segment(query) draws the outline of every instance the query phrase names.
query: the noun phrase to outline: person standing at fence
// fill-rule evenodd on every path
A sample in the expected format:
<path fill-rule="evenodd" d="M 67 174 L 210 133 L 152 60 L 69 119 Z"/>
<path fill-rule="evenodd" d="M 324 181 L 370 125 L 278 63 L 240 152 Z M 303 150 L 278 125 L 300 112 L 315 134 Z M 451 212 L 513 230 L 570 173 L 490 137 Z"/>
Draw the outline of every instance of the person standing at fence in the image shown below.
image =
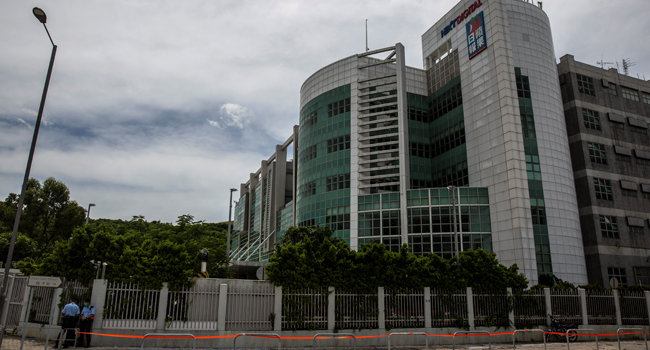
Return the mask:
<path fill-rule="evenodd" d="M 94 318 L 95 313 L 95 309 L 90 303 L 90 299 L 86 298 L 83 305 L 84 306 L 81 312 L 80 323 L 80 332 L 90 333 L 92 330 L 92 325 Z M 90 345 L 91 334 L 81 334 L 79 338 L 79 345 L 88 348 Z"/>
<path fill-rule="evenodd" d="M 77 304 L 78 301 L 76 297 L 72 297 L 71 302 L 64 307 L 62 311 L 62 329 L 58 339 L 61 339 L 61 336 L 65 329 L 67 329 L 65 340 L 63 344 L 63 348 L 67 348 L 71 345 L 75 346 L 74 345 L 75 337 L 75 330 L 80 310 Z"/>

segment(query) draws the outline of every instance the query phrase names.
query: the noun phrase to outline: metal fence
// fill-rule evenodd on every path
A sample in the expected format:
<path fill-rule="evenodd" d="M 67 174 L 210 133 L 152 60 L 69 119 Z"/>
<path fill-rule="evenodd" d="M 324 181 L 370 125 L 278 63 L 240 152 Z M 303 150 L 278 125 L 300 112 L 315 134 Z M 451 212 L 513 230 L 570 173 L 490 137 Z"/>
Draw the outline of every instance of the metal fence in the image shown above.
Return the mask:
<path fill-rule="evenodd" d="M 114 282 L 108 284 L 104 309 L 103 323 L 102 328 L 129 329 L 155 329 L 157 321 L 160 291 L 158 290 L 152 290 L 140 289 L 137 283 L 128 283 Z"/>
<path fill-rule="evenodd" d="M 13 290 L 12 295 L 10 300 L 6 324 L 6 328 L 11 328 L 18 327 L 21 320 L 20 318 L 21 316 L 24 300 L 25 291 L 27 287 L 28 277 L 26 276 L 16 276 L 13 285 Z"/>
<path fill-rule="evenodd" d="M 572 290 L 566 289 L 564 290 L 551 290 L 551 304 L 552 316 L 562 320 L 567 324 L 575 323 L 580 324 L 582 323 L 582 317 L 580 305 L 581 303 L 579 294 L 577 290 Z"/>
<path fill-rule="evenodd" d="M 263 330 L 267 331 L 273 329 L 274 311 L 274 302 L 275 290 L 272 284 L 260 281 L 238 281 L 228 287 L 228 295 L 227 312 L 225 324 L 226 330 L 254 330 L 259 331 Z"/>
<path fill-rule="evenodd" d="M 216 330 L 219 301 L 219 284 L 202 284 L 196 283 L 193 287 L 189 288 L 185 287 L 178 291 L 169 291 L 168 298 L 165 328 L 173 330 Z"/>
<path fill-rule="evenodd" d="M 509 313 L 512 308 L 512 302 L 508 295 L 498 294 L 485 295 L 475 294 L 473 296 L 473 302 L 475 326 L 480 327 L 502 327 L 507 328 L 510 326 L 509 321 Z"/>
<path fill-rule="evenodd" d="M 283 290 L 282 297 L 282 330 L 323 330 L 328 328 L 328 288 L 320 289 L 291 289 Z"/>
<path fill-rule="evenodd" d="M 531 290 L 513 294 L 513 304 L 514 320 L 516 328 L 521 329 L 533 328 L 538 325 L 546 324 L 546 304 L 544 292 L 543 290 Z"/>
<path fill-rule="evenodd" d="M 386 290 L 384 296 L 384 301 L 385 319 L 386 325 L 392 328 L 422 328 L 425 326 L 424 313 L 424 290 Z"/>
<path fill-rule="evenodd" d="M 588 290 L 586 293 L 586 300 L 588 320 L 588 324 L 599 325 L 616 324 L 616 312 L 614 300 L 614 297 L 611 290 L 597 291 L 599 290 Z"/>
<path fill-rule="evenodd" d="M 453 327 L 464 328 L 468 326 L 467 297 L 466 291 L 448 292 L 431 288 L 431 311 L 432 327 Z"/>
<path fill-rule="evenodd" d="M 336 290 L 335 299 L 335 313 L 336 319 L 335 327 L 339 329 L 374 329 L 378 328 L 378 294 L 358 294 L 353 292 L 349 292 Z"/>
<path fill-rule="evenodd" d="M 643 292 L 620 292 L 620 297 L 621 319 L 623 325 L 647 325 L 649 321 L 645 297 Z"/>
<path fill-rule="evenodd" d="M 30 322 L 47 324 L 49 321 L 50 315 L 52 311 L 52 306 L 53 296 L 55 292 L 55 288 L 38 287 L 34 287 L 34 292 L 32 301 L 31 314 L 29 318 Z M 58 318 L 55 314 L 54 321 L 58 320 Z"/>

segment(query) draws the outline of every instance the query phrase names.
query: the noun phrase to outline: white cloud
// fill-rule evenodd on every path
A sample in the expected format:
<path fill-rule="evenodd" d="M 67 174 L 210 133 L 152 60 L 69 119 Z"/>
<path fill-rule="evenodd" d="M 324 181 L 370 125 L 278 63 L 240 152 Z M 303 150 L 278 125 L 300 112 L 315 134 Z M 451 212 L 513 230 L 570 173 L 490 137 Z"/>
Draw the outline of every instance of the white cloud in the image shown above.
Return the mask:
<path fill-rule="evenodd" d="M 30 109 L 26 108 L 22 108 L 21 111 L 25 114 L 35 117 L 37 117 L 38 113 L 37 111 Z"/>
<path fill-rule="evenodd" d="M 223 123 L 227 126 L 234 126 L 240 129 L 243 129 L 245 124 L 248 123 L 248 119 L 249 115 L 248 109 L 240 105 L 232 103 L 225 103 L 220 108 L 220 118 Z M 216 126 L 211 123 L 211 125 Z"/>
<path fill-rule="evenodd" d="M 220 126 L 218 122 L 213 120 L 207 119 L 208 123 L 212 126 L 215 127 L 220 128 Z"/>

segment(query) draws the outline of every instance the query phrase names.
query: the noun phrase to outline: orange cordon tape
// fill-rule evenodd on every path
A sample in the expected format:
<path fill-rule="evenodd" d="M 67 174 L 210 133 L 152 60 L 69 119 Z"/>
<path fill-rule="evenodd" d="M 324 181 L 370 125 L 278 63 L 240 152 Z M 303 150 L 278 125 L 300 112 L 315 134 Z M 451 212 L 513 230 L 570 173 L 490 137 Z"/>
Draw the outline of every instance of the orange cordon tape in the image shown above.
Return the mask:
<path fill-rule="evenodd" d="M 197 336 L 193 337 L 179 336 L 149 336 L 146 338 L 155 339 L 205 339 L 228 338 L 234 338 L 239 335 L 219 335 L 217 336 Z M 435 337 L 468 337 L 485 336 L 508 335 L 516 334 L 513 332 L 502 332 L 500 333 L 472 334 L 461 334 L 457 335 L 449 334 L 423 334 L 424 336 Z M 133 335 L 125 335 L 85 332 L 75 332 L 78 334 L 83 334 L 123 338 L 137 338 L 141 339 L 145 336 Z M 595 334 L 579 333 L 576 336 L 616 336 L 616 333 Z M 314 337 L 279 337 L 279 339 L 298 340 L 312 340 Z M 390 335 L 369 335 L 367 336 L 357 336 L 356 339 L 390 337 Z M 352 339 L 352 337 L 346 336 L 339 337 L 318 337 L 315 339 Z M 274 339 L 278 339 L 278 337 L 265 336 L 263 335 L 257 336 L 253 334 L 247 334 L 247 336 L 254 337 Z M 650 333 L 640 332 L 633 332 L 629 333 L 619 333 L 618 335 L 650 334 Z M 554 332 L 541 332 L 546 334 L 565 335 L 568 333 Z"/>

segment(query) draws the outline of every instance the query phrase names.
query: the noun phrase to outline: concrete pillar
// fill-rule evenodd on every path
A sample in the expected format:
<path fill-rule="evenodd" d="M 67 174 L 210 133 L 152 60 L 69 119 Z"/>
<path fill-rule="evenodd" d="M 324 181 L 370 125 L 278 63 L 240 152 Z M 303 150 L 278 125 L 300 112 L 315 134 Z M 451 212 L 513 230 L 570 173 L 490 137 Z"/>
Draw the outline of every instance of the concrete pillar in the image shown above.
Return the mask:
<path fill-rule="evenodd" d="M 510 304 L 511 307 L 508 313 L 508 315 L 509 321 L 513 328 L 514 329 L 516 329 L 515 323 L 514 312 L 514 299 L 512 291 L 512 288 L 508 287 L 507 290 L 507 294 Z"/>
<path fill-rule="evenodd" d="M 612 293 L 614 300 L 615 309 L 616 313 L 616 324 L 619 326 L 623 325 L 622 324 L 621 310 L 620 303 L 619 291 L 616 289 L 612 289 Z"/>
<path fill-rule="evenodd" d="M 646 304 L 647 314 L 650 316 L 650 291 L 644 291 L 645 300 Z M 649 318 L 650 321 L 650 317 Z"/>
<path fill-rule="evenodd" d="M 103 325 L 103 313 L 105 305 L 106 296 L 107 292 L 108 281 L 104 279 L 95 279 L 93 283 L 91 299 L 91 303 L 95 308 L 95 317 L 93 323 L 93 329 L 97 330 L 102 329 Z M 56 305 L 54 312 L 54 320 L 57 320 L 60 313 Z M 59 294 L 59 297 L 54 300 L 60 300 L 60 296 L 64 290 L 61 288 L 57 288 L 54 292 Z"/>
<path fill-rule="evenodd" d="M 470 331 L 474 331 L 475 329 L 474 309 L 473 302 L 473 292 L 471 287 L 467 287 L 466 294 L 467 311 L 469 328 Z"/>
<path fill-rule="evenodd" d="M 52 312 L 54 316 L 53 321 L 53 325 L 54 325 L 58 324 L 61 320 L 61 308 L 59 305 L 61 298 L 63 294 L 63 288 L 58 288 L 54 290 L 55 296 L 54 300 L 56 300 L 55 306 Z M 96 304 L 92 304 L 92 300 L 91 298 L 91 303 L 94 307 L 95 305 Z M 102 309 L 104 304 L 102 301 Z"/>
<path fill-rule="evenodd" d="M 385 329 L 385 313 L 384 292 L 384 287 L 378 287 L 378 328 L 381 330 Z"/>
<path fill-rule="evenodd" d="M 400 207 L 401 233 L 402 243 L 408 243 L 407 233 L 408 229 L 407 201 L 406 190 L 410 189 L 410 174 L 409 161 L 410 157 L 409 146 L 408 121 L 408 112 L 406 84 L 406 80 L 405 47 L 400 43 L 396 43 L 395 48 L 397 91 L 397 99 L 399 150 L 399 171 L 400 193 Z"/>
<path fill-rule="evenodd" d="M 335 296 L 335 288 L 331 286 L 329 287 L 328 288 L 328 315 L 327 313 L 328 321 L 328 330 L 332 332 L 335 328 L 336 319 L 335 316 L 335 306 L 336 308 L 335 301 L 336 301 Z"/>
<path fill-rule="evenodd" d="M 425 328 L 431 328 L 432 324 L 431 315 L 431 302 L 430 287 L 424 287 L 423 297 L 424 301 L 424 310 Z"/>
<path fill-rule="evenodd" d="M 275 303 L 274 307 L 275 311 L 274 310 L 275 316 L 274 323 L 273 327 L 274 331 L 281 331 L 282 329 L 282 300 L 283 296 L 282 287 L 280 286 L 276 286 L 275 289 Z"/>
<path fill-rule="evenodd" d="M 225 327 L 227 314 L 227 302 L 228 284 L 220 284 L 219 293 L 218 307 L 217 324 L 217 331 L 225 331 Z"/>
<path fill-rule="evenodd" d="M 579 287 L 578 291 L 580 299 L 581 311 L 582 318 L 583 320 L 582 325 L 587 326 L 588 326 L 588 316 L 586 298 L 586 293 L 584 289 L 580 288 Z"/>
<path fill-rule="evenodd" d="M 295 125 L 293 128 L 293 176 L 292 174 L 293 184 L 292 194 L 293 196 L 293 226 L 297 225 L 296 212 L 297 204 L 296 200 L 297 192 L 298 162 L 299 140 L 299 126 Z"/>
<path fill-rule="evenodd" d="M 168 296 L 169 292 L 168 287 L 168 283 L 164 281 L 159 297 L 159 302 L 157 320 L 156 327 L 156 331 L 165 331 L 165 323 L 167 310 Z"/>
<path fill-rule="evenodd" d="M 550 328 L 551 322 L 551 317 L 552 313 L 551 300 L 550 288 L 544 288 L 545 299 L 546 309 L 547 326 L 549 326 Z"/>

